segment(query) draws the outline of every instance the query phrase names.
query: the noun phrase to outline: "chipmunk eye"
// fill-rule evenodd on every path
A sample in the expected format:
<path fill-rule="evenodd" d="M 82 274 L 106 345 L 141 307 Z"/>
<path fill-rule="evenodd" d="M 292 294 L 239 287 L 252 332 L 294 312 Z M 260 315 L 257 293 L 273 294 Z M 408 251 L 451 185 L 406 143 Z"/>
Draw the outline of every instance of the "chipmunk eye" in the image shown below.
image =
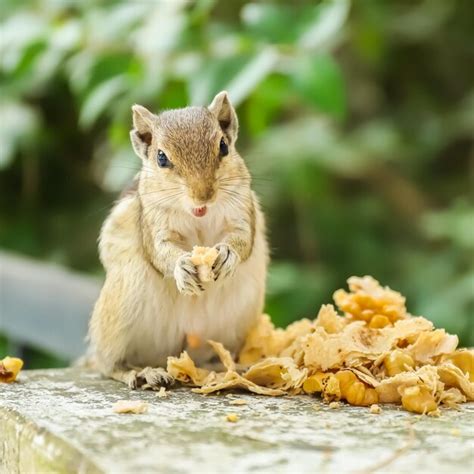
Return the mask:
<path fill-rule="evenodd" d="M 222 136 L 220 143 L 219 148 L 220 146 L 220 159 L 228 154 L 228 146 L 225 141 L 223 137 Z"/>
<path fill-rule="evenodd" d="M 157 159 L 158 166 L 161 168 L 171 168 L 172 166 L 172 164 L 165 154 L 162 150 L 158 150 Z"/>

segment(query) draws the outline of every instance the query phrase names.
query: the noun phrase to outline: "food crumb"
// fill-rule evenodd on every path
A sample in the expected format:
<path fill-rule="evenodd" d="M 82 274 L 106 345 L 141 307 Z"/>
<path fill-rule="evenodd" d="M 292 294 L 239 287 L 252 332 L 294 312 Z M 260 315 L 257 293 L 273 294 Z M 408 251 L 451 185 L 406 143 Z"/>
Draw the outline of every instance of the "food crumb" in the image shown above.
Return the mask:
<path fill-rule="evenodd" d="M 459 429 L 452 429 L 451 432 L 452 435 L 455 436 L 460 436 L 460 434 L 461 434 Z"/>
<path fill-rule="evenodd" d="M 161 387 L 158 392 L 157 395 L 159 398 L 166 398 L 169 394 L 166 390 L 166 388 L 165 387 Z"/>
<path fill-rule="evenodd" d="M 0 382 L 9 383 L 14 382 L 16 379 L 23 366 L 23 360 L 16 358 L 7 356 L 2 360 L 0 360 Z"/>
<path fill-rule="evenodd" d="M 243 399 L 234 399 L 229 402 L 230 405 L 247 405 L 247 401 Z"/>
<path fill-rule="evenodd" d="M 372 404 L 370 407 L 370 413 L 373 414 L 379 414 L 383 411 L 382 410 L 380 406 L 376 404 Z"/>
<path fill-rule="evenodd" d="M 334 401 L 330 403 L 329 406 L 330 409 L 339 409 L 341 405 L 340 404 L 339 402 L 335 401 Z"/>
<path fill-rule="evenodd" d="M 312 407 L 313 410 L 316 411 L 320 411 L 321 407 L 319 405 L 315 404 L 313 404 Z"/>
<path fill-rule="evenodd" d="M 122 414 L 127 413 L 140 414 L 148 412 L 148 403 L 140 400 L 120 400 L 113 404 L 112 410 L 116 413 Z"/>
<path fill-rule="evenodd" d="M 212 270 L 212 266 L 217 258 L 218 252 L 216 248 L 212 247 L 206 247 L 194 246 L 191 257 L 191 262 L 197 266 L 198 276 L 201 282 L 208 282 L 214 280 L 214 274 Z"/>
<path fill-rule="evenodd" d="M 239 416 L 235 413 L 230 413 L 226 415 L 226 420 L 229 422 L 235 423 L 236 422 L 239 420 Z"/>

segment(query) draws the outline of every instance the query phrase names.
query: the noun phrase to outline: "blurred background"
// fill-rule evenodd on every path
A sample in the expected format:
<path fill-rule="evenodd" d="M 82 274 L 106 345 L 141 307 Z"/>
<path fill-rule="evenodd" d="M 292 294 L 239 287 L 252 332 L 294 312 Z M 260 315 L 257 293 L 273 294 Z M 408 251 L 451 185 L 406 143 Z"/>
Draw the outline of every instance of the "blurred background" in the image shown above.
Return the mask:
<path fill-rule="evenodd" d="M 238 112 L 241 125 L 238 148 L 250 166 L 268 221 L 272 253 L 266 308 L 280 327 L 300 317 L 314 317 L 320 305 L 331 301 L 333 290 L 344 286 L 348 276 L 369 274 L 406 295 L 409 310 L 460 336 L 463 345 L 473 345 L 474 275 L 474 209 L 472 195 L 474 116 L 474 1 L 450 0 L 409 1 L 361 0 L 255 2 L 203 0 L 193 1 L 3 0 L 1 10 L 0 193 L 0 251 L 56 264 L 43 272 L 36 266 L 42 290 L 29 283 L 28 262 L 23 260 L 15 288 L 2 276 L 0 353 L 22 352 L 31 367 L 64 365 L 71 357 L 65 332 L 83 338 L 69 318 L 77 302 L 66 300 L 63 311 L 39 309 L 17 317 L 13 309 L 32 292 L 62 296 L 47 272 L 62 272 L 57 266 L 101 280 L 103 272 L 97 257 L 96 238 L 113 201 L 140 166 L 129 142 L 132 104 L 139 103 L 153 110 L 206 104 L 222 89 L 228 90 Z M 21 334 L 46 334 L 36 339 L 22 341 Z M 23 318 L 21 330 L 8 327 Z M 58 344 L 43 343 L 53 333 Z"/>

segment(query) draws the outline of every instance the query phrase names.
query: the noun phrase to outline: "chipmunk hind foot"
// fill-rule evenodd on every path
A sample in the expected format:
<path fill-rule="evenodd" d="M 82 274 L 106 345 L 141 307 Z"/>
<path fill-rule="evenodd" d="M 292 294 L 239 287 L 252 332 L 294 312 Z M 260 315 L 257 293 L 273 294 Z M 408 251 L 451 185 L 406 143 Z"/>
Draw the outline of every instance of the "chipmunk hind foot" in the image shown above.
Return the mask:
<path fill-rule="evenodd" d="M 113 379 L 126 384 L 130 389 L 149 388 L 154 390 L 163 387 L 168 387 L 174 383 L 174 379 L 165 369 L 161 368 L 146 367 L 142 369 L 118 370 L 113 371 L 110 375 Z"/>

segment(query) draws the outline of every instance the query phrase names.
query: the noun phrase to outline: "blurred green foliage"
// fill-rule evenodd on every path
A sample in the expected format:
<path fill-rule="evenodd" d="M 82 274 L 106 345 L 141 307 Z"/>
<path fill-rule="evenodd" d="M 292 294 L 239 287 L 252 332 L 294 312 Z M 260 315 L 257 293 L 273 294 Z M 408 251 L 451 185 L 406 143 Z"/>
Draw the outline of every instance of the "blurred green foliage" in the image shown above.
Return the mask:
<path fill-rule="evenodd" d="M 118 191 L 140 167 L 129 145 L 130 106 L 136 102 L 155 110 L 192 104 L 206 104 L 220 89 L 227 89 L 238 108 L 241 125 L 239 148 L 254 173 L 254 186 L 260 194 L 268 220 L 273 259 L 269 279 L 267 309 L 280 326 L 302 316 L 312 316 L 351 275 L 370 274 L 406 295 L 409 309 L 460 335 L 464 344 L 474 345 L 473 323 L 474 277 L 473 259 L 474 211 L 470 186 L 472 177 L 474 114 L 474 49 L 472 41 L 474 2 L 449 0 L 414 1 L 358 0 L 272 2 L 214 1 L 93 1 L 3 0 L 1 20 L 0 246 L 93 273 L 101 272 L 96 253 L 96 240 L 101 223 Z"/>

